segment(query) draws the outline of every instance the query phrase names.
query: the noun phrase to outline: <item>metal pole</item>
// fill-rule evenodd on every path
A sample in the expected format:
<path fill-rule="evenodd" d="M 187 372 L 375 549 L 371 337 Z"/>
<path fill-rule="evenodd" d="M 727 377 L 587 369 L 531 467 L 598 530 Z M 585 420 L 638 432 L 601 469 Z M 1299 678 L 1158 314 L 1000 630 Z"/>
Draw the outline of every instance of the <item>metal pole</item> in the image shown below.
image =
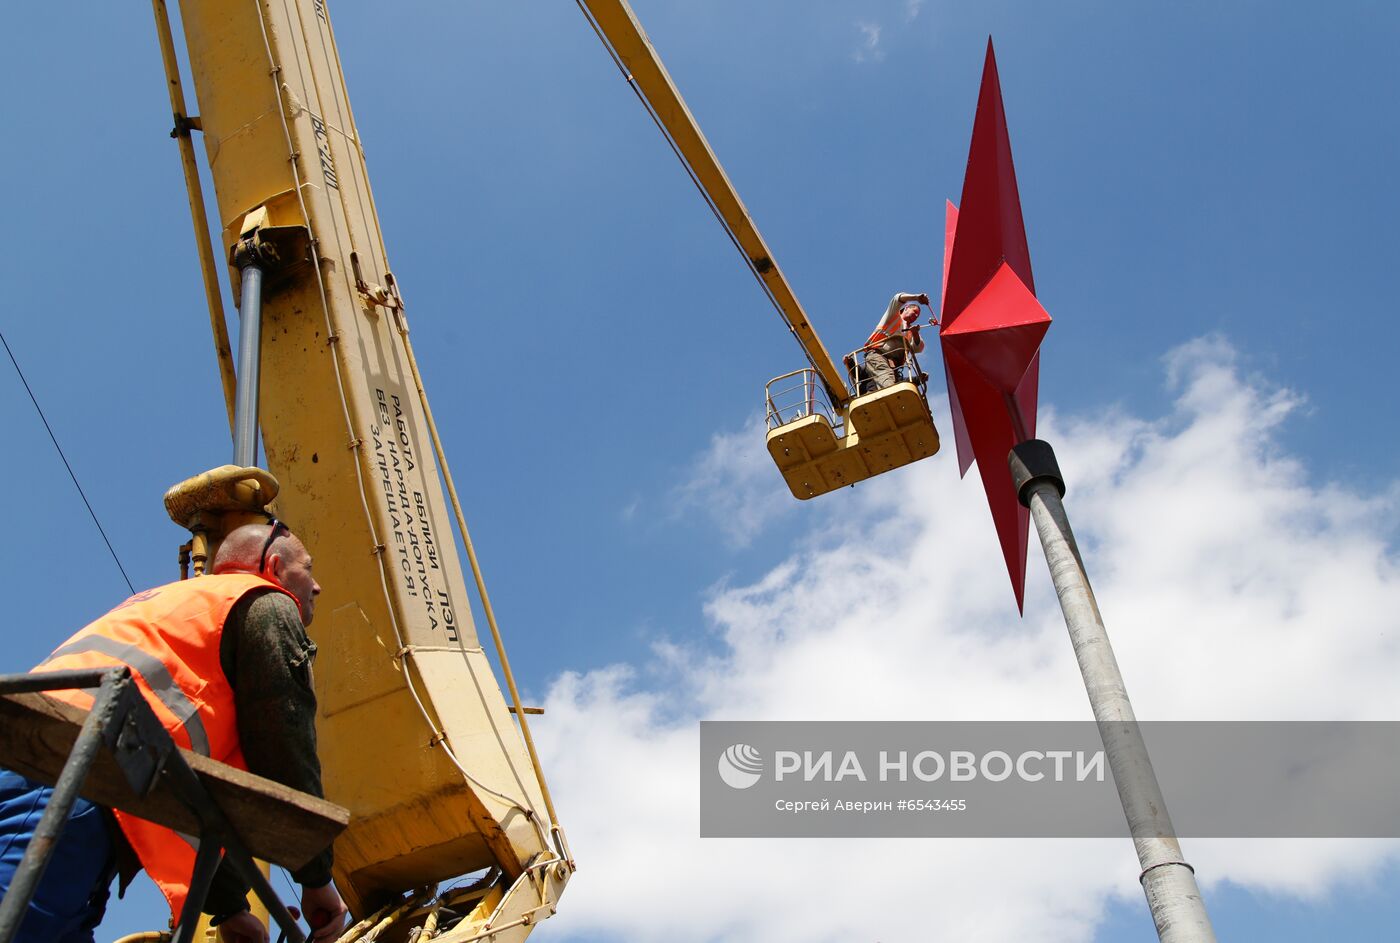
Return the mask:
<path fill-rule="evenodd" d="M 1142 870 L 1140 878 L 1159 938 L 1164 943 L 1213 943 L 1216 939 L 1191 866 L 1186 863 L 1136 719 L 1063 504 L 1064 484 L 1049 443 L 1032 439 L 1014 447 L 1008 460 L 1021 502 L 1030 509 L 1041 542 Z"/>
<path fill-rule="evenodd" d="M 239 346 L 234 431 L 234 451 L 233 464 L 243 467 L 257 465 L 258 412 L 260 359 L 262 269 L 257 264 L 248 264 L 241 269 L 241 296 Z"/>
<path fill-rule="evenodd" d="M 304 943 L 305 937 L 288 911 L 255 863 L 221 808 L 206 791 L 201 781 L 179 753 L 175 752 L 169 757 L 164 774 L 176 795 L 196 812 L 201 822 L 201 849 L 205 841 L 224 848 L 226 861 L 249 887 L 267 910 L 273 922 L 281 928 L 289 943 Z"/>
<path fill-rule="evenodd" d="M 106 672 L 94 704 L 84 721 L 68 758 L 54 786 L 48 802 L 9 887 L 0 901 L 0 943 L 9 943 L 15 936 L 28 912 L 29 906 L 67 824 L 69 815 L 103 742 L 103 730 L 112 718 L 120 686 L 127 674 L 125 669 L 114 669 Z"/>
<path fill-rule="evenodd" d="M 178 143 L 208 308 L 230 428 L 234 422 L 235 373 L 222 300 L 216 272 L 216 265 L 190 131 L 199 127 L 198 119 L 186 116 L 186 107 L 169 19 L 166 0 L 153 0 L 153 8 L 161 53 L 174 120 L 172 136 Z"/>
<path fill-rule="evenodd" d="M 96 689 L 105 681 L 112 668 L 92 668 L 90 669 L 37 670 L 33 672 L 0 675 L 0 694 L 14 694 L 40 692 L 57 689 Z"/>
<path fill-rule="evenodd" d="M 176 927 L 173 934 L 173 943 L 193 943 L 202 908 L 220 860 L 221 847 L 210 834 L 201 834 L 189 886 L 189 890 Z"/>

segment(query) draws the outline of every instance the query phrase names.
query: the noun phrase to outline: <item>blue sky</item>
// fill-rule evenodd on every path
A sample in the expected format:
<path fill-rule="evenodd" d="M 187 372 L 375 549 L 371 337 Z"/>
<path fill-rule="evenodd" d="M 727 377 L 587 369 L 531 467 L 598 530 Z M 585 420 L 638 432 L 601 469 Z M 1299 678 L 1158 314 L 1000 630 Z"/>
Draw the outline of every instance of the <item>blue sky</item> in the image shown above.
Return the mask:
<path fill-rule="evenodd" d="M 1374 615 L 1395 597 L 1396 446 L 1385 407 L 1398 335 L 1390 274 L 1400 244 L 1399 16 L 1390 4 L 636 0 L 635 8 L 830 349 L 857 345 L 893 291 L 937 291 L 944 198 L 958 198 L 987 34 L 994 35 L 1040 300 L 1054 317 L 1041 382 L 1105 609 L 1141 716 L 1395 717 L 1398 702 L 1385 672 L 1349 676 L 1321 657 L 1311 675 L 1290 674 L 1312 645 L 1375 622 L 1371 665 L 1400 668 L 1392 621 Z M 654 910 L 689 911 L 667 897 L 729 893 L 707 870 L 638 901 L 621 875 L 627 824 L 688 827 L 695 813 L 604 809 L 601 785 L 622 783 L 569 753 L 563 731 L 618 735 L 579 743 L 694 775 L 693 721 L 749 706 L 759 716 L 812 717 L 819 710 L 799 687 L 849 651 L 822 624 L 781 625 L 768 649 L 763 632 L 804 605 L 800 593 L 832 592 L 832 632 L 856 561 L 875 552 L 906 560 L 900 626 L 854 636 L 860 658 L 907 631 L 986 643 L 985 657 L 1066 645 L 1033 547 L 1026 621 L 1017 620 L 975 476 L 957 481 L 951 450 L 886 480 L 800 506 L 785 496 L 752 426 L 765 381 L 800 364 L 800 354 L 571 2 L 335 4 L 331 8 L 390 257 L 409 304 L 417 352 L 527 700 L 548 703 L 541 736 L 557 751 L 555 788 L 584 869 L 541 939 L 648 939 Z M 164 518 L 162 490 L 228 457 L 227 436 L 149 10 L 137 3 L 13 10 L 0 170 L 9 222 L 3 327 L 132 579 L 140 587 L 174 578 L 179 531 Z M 0 367 L 0 391 L 12 402 L 4 480 L 16 535 L 4 567 L 15 670 L 125 594 L 125 589 L 10 366 Z M 1400 897 L 1394 850 L 1313 855 L 1303 884 L 1210 850 L 1221 884 L 1201 867 L 1223 939 L 1372 939 L 1393 927 Z M 1220 655 L 1214 637 L 1140 613 L 1149 511 L 1253 508 L 1232 558 L 1254 564 L 1199 622 L 1247 626 Z M 1129 867 L 1106 850 L 1063 886 L 1028 884 L 1020 903 L 1033 916 L 1039 901 L 1082 900 L 1083 910 L 1037 926 L 1049 939 L 1149 940 Z M 1199 638 L 1221 661 L 1260 670 L 1256 698 L 1234 703 L 1204 682 L 1174 685 L 1161 647 Z M 1331 614 L 1310 595 L 1284 661 L 1270 641 L 1278 586 L 1297 587 L 1324 569 L 1325 558 L 1360 562 Z M 990 716 L 994 676 L 954 705 L 933 694 L 881 703 L 877 684 L 860 710 Z M 699 912 L 686 939 L 783 938 L 751 913 Z M 1156 536 L 1178 559 L 1208 561 L 1216 538 L 1184 524 Z M 1276 554 L 1299 501 L 1318 509 L 1296 542 L 1318 555 L 1301 561 Z M 122 904 L 109 924 L 118 932 L 157 924 L 149 898 Z M 945 857 L 941 848 L 861 846 L 860 854 Z M 723 686 L 749 677 L 770 693 L 760 705 Z M 1066 711 L 1083 710 L 1075 676 L 1060 674 Z M 947 587 L 939 572 L 965 562 L 979 579 Z M 825 895 L 764 903 L 778 918 Z M 1167 590 L 1198 586 L 1187 566 L 1162 579 Z M 777 866 L 795 852 L 744 846 Z M 700 849 L 695 860 L 723 860 L 738 849 Z M 956 687 L 933 665 L 932 689 Z"/>

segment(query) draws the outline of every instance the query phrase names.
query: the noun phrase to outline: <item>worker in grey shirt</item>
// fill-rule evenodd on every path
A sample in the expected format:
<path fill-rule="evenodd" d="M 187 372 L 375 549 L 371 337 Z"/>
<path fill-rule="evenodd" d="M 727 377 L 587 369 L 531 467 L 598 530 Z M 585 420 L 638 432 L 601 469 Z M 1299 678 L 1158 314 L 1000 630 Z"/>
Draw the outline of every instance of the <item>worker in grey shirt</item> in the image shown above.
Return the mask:
<path fill-rule="evenodd" d="M 866 356 L 859 373 L 858 395 L 873 392 L 893 386 L 898 380 L 898 368 L 905 363 L 908 353 L 923 352 L 924 346 L 918 326 L 914 325 L 920 314 L 920 304 L 929 305 L 928 294 L 896 293 L 865 344 Z"/>

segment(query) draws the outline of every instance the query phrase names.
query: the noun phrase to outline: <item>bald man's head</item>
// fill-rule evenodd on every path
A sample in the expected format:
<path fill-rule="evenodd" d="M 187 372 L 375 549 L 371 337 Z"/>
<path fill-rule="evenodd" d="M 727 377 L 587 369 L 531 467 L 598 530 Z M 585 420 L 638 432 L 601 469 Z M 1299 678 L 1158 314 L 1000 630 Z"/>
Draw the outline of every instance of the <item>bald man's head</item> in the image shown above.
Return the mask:
<path fill-rule="evenodd" d="M 273 528 L 272 524 L 247 524 L 237 528 L 226 536 L 215 555 L 212 568 L 212 573 L 237 572 L 257 573 L 262 548 Z M 278 541 L 282 539 L 279 533 Z"/>
<path fill-rule="evenodd" d="M 297 599 L 303 624 L 310 626 L 313 615 L 315 598 L 322 590 L 312 576 L 312 558 L 302 543 L 284 524 L 248 524 L 237 528 L 227 535 L 215 555 L 211 570 L 213 574 L 244 573 L 259 575 L 285 589 Z"/>

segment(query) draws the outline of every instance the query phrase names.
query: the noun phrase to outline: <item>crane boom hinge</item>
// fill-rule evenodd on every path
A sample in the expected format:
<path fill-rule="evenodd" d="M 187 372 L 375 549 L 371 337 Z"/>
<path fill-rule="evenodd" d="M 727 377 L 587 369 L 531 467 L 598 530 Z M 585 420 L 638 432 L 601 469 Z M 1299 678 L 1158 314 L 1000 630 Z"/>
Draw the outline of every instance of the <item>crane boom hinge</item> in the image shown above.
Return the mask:
<path fill-rule="evenodd" d="M 230 263 L 236 268 L 240 270 L 250 265 L 256 265 L 263 268 L 273 268 L 280 262 L 280 255 L 275 245 L 260 238 L 256 232 L 250 236 L 241 239 L 230 249 Z"/>
<path fill-rule="evenodd" d="M 286 271 L 311 261 L 314 244 L 309 231 L 305 226 L 273 226 L 268 208 L 263 206 L 246 213 L 240 226 L 240 237 L 230 248 L 229 263 L 240 270 L 249 265 L 256 265 L 267 271 L 270 276 L 281 277 Z"/>

